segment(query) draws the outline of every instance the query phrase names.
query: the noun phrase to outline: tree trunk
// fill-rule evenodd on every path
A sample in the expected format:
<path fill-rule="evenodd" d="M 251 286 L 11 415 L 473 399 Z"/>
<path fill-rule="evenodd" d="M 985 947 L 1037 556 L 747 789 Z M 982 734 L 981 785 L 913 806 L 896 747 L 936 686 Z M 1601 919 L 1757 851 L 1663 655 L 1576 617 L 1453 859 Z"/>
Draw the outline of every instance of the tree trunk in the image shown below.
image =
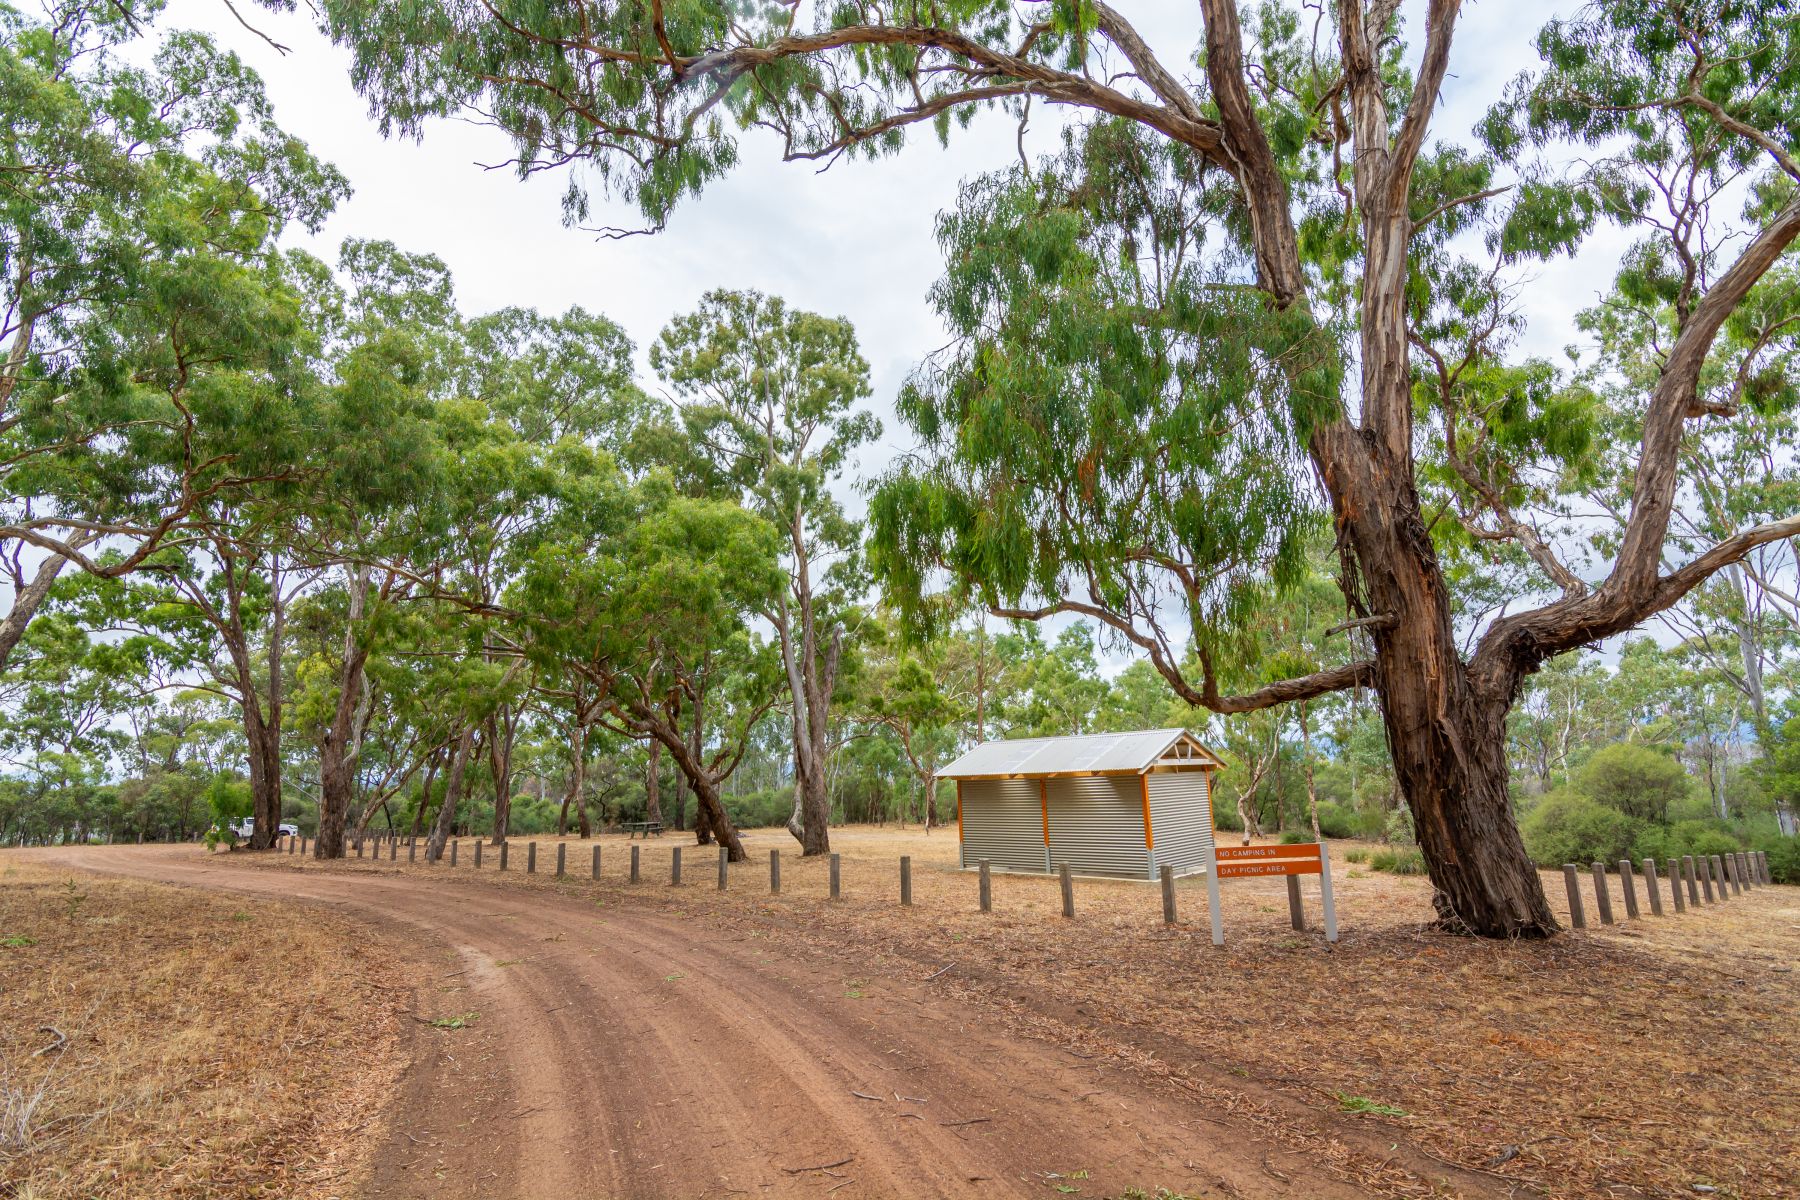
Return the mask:
<path fill-rule="evenodd" d="M 473 726 L 465 730 L 457 743 L 451 760 L 445 796 L 439 807 L 427 845 L 426 859 L 428 863 L 438 862 L 442 857 L 445 845 L 454 828 L 455 817 L 464 781 L 466 768 L 474 737 Z"/>
<path fill-rule="evenodd" d="M 660 760 L 662 749 L 660 741 L 651 740 L 647 751 L 648 765 L 646 779 L 646 819 L 660 824 L 663 820 L 660 801 Z"/>
<path fill-rule="evenodd" d="M 511 787 L 509 755 L 501 742 L 498 716 L 489 716 L 487 723 L 487 736 L 490 771 L 495 789 L 495 804 L 491 844 L 497 846 L 507 842 L 510 824 L 510 807 Z"/>
<path fill-rule="evenodd" d="M 0 621 L 0 670 L 4 669 L 31 621 L 47 598 L 60 574 L 71 560 L 59 554 L 52 554 L 40 562 L 30 582 L 15 579 L 13 604 L 4 619 Z M 79 549 L 95 541 L 95 535 L 79 531 L 68 539 L 69 544 Z"/>
<path fill-rule="evenodd" d="M 1304 769 L 1312 831 L 1316 842 L 1323 842 L 1323 837 L 1318 816 L 1318 803 L 1310 737 L 1308 705 L 1307 701 L 1301 701 L 1298 706 L 1299 719 L 1304 757 Z"/>

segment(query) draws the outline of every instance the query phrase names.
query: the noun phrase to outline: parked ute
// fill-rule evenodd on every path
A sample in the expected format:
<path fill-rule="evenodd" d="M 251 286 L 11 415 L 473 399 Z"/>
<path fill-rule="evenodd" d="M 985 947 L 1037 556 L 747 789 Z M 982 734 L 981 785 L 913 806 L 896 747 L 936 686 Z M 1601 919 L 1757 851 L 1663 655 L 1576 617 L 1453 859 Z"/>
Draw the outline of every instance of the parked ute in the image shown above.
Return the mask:
<path fill-rule="evenodd" d="M 247 840 L 252 837 L 254 830 L 254 818 L 244 818 L 239 822 L 230 826 L 230 830 L 238 838 Z M 292 823 L 283 822 L 278 825 L 277 836 L 299 836 L 299 831 L 297 825 Z"/>

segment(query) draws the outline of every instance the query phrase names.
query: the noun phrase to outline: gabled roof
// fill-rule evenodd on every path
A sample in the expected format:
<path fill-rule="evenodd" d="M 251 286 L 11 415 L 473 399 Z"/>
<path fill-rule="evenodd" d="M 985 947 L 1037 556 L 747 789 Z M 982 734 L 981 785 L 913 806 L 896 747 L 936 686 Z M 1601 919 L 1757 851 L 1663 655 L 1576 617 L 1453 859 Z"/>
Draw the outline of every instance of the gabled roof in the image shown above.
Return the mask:
<path fill-rule="evenodd" d="M 1112 774 L 1142 774 L 1158 767 L 1222 768 L 1224 762 L 1186 730 L 1177 728 L 1150 731 L 991 741 L 974 747 L 937 773 L 940 778 L 969 779 Z"/>

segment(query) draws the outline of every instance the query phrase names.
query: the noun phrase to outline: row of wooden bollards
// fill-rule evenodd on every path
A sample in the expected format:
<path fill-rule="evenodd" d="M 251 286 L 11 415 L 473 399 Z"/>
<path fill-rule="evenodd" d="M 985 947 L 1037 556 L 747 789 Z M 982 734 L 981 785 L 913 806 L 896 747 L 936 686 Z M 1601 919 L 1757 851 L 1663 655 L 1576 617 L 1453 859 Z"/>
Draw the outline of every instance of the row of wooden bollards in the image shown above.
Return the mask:
<path fill-rule="evenodd" d="M 1175 881 L 1172 868 L 1164 865 L 1160 874 L 1164 923 L 1177 924 Z M 978 901 L 981 912 L 992 913 L 992 873 L 988 859 L 978 862 Z M 1058 869 L 1063 917 L 1073 919 L 1075 914 L 1073 877 L 1068 863 Z M 912 856 L 899 857 L 899 895 L 901 906 L 912 906 Z M 397 861 L 400 837 L 369 838 L 373 858 L 379 861 L 384 844 L 390 861 Z M 842 899 L 840 855 L 829 854 L 829 899 Z M 780 850 L 769 850 L 770 892 L 777 895 L 782 891 Z M 727 891 L 729 854 L 727 847 L 718 848 L 717 890 Z M 634 884 L 642 881 L 641 847 L 633 845 L 630 849 L 628 880 Z M 682 848 L 673 847 L 670 862 L 670 886 L 679 886 L 682 878 Z M 555 877 L 567 877 L 567 843 L 557 843 Z M 590 878 L 601 879 L 602 846 L 592 846 Z M 537 842 L 527 842 L 526 874 L 537 873 Z M 458 866 L 460 842 L 450 841 L 446 847 L 449 867 Z M 288 838 L 289 853 L 305 853 L 307 837 Z M 473 868 L 481 869 L 485 842 L 474 840 Z M 405 839 L 408 863 L 417 862 L 417 837 Z M 509 870 L 509 842 L 500 844 L 499 870 Z M 1577 927 L 1582 924 L 1579 899 L 1571 889 L 1571 903 Z M 1605 922 L 1611 923 L 1610 906 L 1604 897 L 1601 902 Z M 355 843 L 356 858 L 364 858 L 364 842 Z M 1566 867 L 1573 890 L 1574 866 Z M 1660 915 L 1660 902 L 1651 901 Z M 1634 901 L 1627 902 L 1636 916 Z M 1650 860 L 1646 860 L 1646 870 L 1653 869 Z"/>
<path fill-rule="evenodd" d="M 1763 852 L 1739 852 L 1725 855 L 1689 856 L 1667 863 L 1674 911 L 1685 912 L 1687 907 L 1720 902 L 1756 886 L 1772 884 L 1766 856 Z M 1596 860 L 1590 866 L 1599 921 L 1604 925 L 1615 924 L 1605 865 Z M 1572 863 L 1563 865 L 1572 927 L 1585 928 L 1587 923 L 1579 885 L 1579 867 Z M 1629 859 L 1621 859 L 1618 864 L 1627 918 L 1635 919 L 1641 916 L 1633 867 Z M 1650 911 L 1656 916 L 1665 915 L 1656 861 L 1648 857 L 1641 864 Z"/>

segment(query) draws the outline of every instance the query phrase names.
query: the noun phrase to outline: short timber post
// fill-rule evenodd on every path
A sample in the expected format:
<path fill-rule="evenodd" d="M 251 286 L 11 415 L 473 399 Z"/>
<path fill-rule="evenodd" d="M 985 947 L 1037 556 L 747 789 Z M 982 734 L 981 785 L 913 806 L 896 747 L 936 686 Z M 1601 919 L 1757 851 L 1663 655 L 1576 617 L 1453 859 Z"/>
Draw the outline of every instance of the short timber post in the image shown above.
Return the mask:
<path fill-rule="evenodd" d="M 1688 855 L 1681 858 L 1682 873 L 1688 900 L 1691 906 L 1697 909 L 1702 905 L 1697 881 L 1693 856 Z"/>
<path fill-rule="evenodd" d="M 1604 865 L 1597 860 L 1591 863 L 1591 873 L 1595 892 L 1597 909 L 1601 923 L 1609 926 L 1614 924 L 1614 919 Z"/>
<path fill-rule="evenodd" d="M 721 844 L 718 849 L 717 889 L 722 892 L 727 890 L 728 884 L 728 870 L 729 850 L 727 846 Z"/>
<path fill-rule="evenodd" d="M 1728 853 L 1723 856 L 1722 862 L 1725 874 L 1725 880 L 1734 896 L 1741 894 L 1743 890 L 1737 866 L 1735 854 Z"/>
<path fill-rule="evenodd" d="M 527 874 L 535 874 L 537 855 L 537 845 L 535 841 L 528 842 L 527 869 Z"/>
<path fill-rule="evenodd" d="M 1740 851 L 1737 856 L 1740 876 L 1744 883 L 1746 891 L 1756 885 L 1755 873 L 1750 869 L 1750 854 Z"/>
<path fill-rule="evenodd" d="M 450 865 L 453 869 L 457 865 L 459 842 L 454 840 L 450 844 Z"/>
<path fill-rule="evenodd" d="M 1338 935 L 1328 844 L 1321 838 L 1319 844 L 1321 876 L 1321 899 L 1325 922 L 1326 939 L 1328 943 L 1337 943 Z"/>
<path fill-rule="evenodd" d="M 841 900 L 841 862 L 839 853 L 832 853 L 829 857 L 829 896 L 831 900 Z"/>
<path fill-rule="evenodd" d="M 1165 863 L 1159 870 L 1162 898 L 1163 918 L 1165 925 L 1174 926 L 1177 922 L 1177 914 L 1173 867 Z"/>
<path fill-rule="evenodd" d="M 408 858 L 409 864 L 416 862 L 416 838 L 409 838 L 408 845 Z"/>
<path fill-rule="evenodd" d="M 1294 931 L 1304 931 L 1306 927 L 1303 906 L 1298 877 L 1294 875 L 1285 876 L 1291 926 Z"/>
<path fill-rule="evenodd" d="M 500 846 L 500 857 L 499 870 L 504 871 L 508 870 L 509 862 L 509 851 L 510 843 L 504 840 Z"/>
<path fill-rule="evenodd" d="M 780 894 L 781 888 L 780 859 L 780 850 L 772 848 L 769 853 L 769 874 L 771 894 Z"/>
<path fill-rule="evenodd" d="M 473 869 L 478 871 L 481 866 L 484 842 L 478 838 L 474 844 L 474 854 Z"/>
<path fill-rule="evenodd" d="M 1709 905 L 1717 902 L 1712 887 L 1710 861 L 1704 854 L 1695 858 L 1695 869 L 1704 902 Z"/>
<path fill-rule="evenodd" d="M 1621 859 L 1618 865 L 1626 914 L 1629 919 L 1640 919 L 1641 914 L 1637 900 L 1635 879 L 1630 859 Z"/>
<path fill-rule="evenodd" d="M 1571 862 L 1563 865 L 1563 870 L 1569 906 L 1571 926 L 1577 929 L 1586 928 L 1586 920 L 1579 885 L 1579 875 L 1577 866 Z"/>
<path fill-rule="evenodd" d="M 355 844 L 356 857 L 360 859 L 364 857 L 364 846 L 362 841 L 358 840 Z"/>
<path fill-rule="evenodd" d="M 675 847 L 672 852 L 670 875 L 670 887 L 679 886 L 681 882 L 681 862 L 682 852 L 680 847 Z"/>
<path fill-rule="evenodd" d="M 986 913 L 992 913 L 992 881 L 990 861 L 982 858 L 978 863 L 979 885 L 979 903 L 980 911 Z"/>
<path fill-rule="evenodd" d="M 557 849 L 556 878 L 561 879 L 566 877 L 566 843 L 559 843 Z"/>
<path fill-rule="evenodd" d="M 1679 858 L 1667 860 L 1665 864 L 1671 885 L 1671 895 L 1675 911 L 1678 915 L 1686 912 L 1686 903 L 1681 872 L 1681 866 Z"/>
<path fill-rule="evenodd" d="M 1721 901 L 1728 899 L 1729 895 L 1725 877 L 1723 863 L 1720 856 L 1715 854 L 1709 857 L 1712 880 L 1716 894 Z"/>
<path fill-rule="evenodd" d="M 1773 884 L 1772 876 L 1769 868 L 1767 854 L 1766 852 L 1759 852 L 1758 856 L 1760 865 L 1762 870 L 1763 879 L 1766 884 Z"/>
<path fill-rule="evenodd" d="M 1657 874 L 1655 859 L 1646 857 L 1642 864 L 1645 880 L 1646 890 L 1652 914 L 1660 918 L 1664 913 L 1660 890 L 1660 882 Z"/>
<path fill-rule="evenodd" d="M 595 845 L 592 849 L 591 879 L 598 880 L 601 876 L 601 846 Z"/>
<path fill-rule="evenodd" d="M 1216 851 L 1215 847 L 1208 850 L 1206 870 L 1209 911 L 1212 943 L 1216 946 L 1222 946 L 1224 942 L 1223 917 Z"/>
<path fill-rule="evenodd" d="M 306 847 L 308 839 L 306 835 L 302 835 L 301 840 L 301 853 L 303 856 L 306 852 Z"/>
<path fill-rule="evenodd" d="M 389 846 L 390 851 L 389 856 L 390 861 L 397 861 L 398 841 L 397 836 L 390 839 Z"/>
<path fill-rule="evenodd" d="M 1065 862 L 1060 864 L 1059 871 L 1062 905 L 1062 916 L 1071 919 L 1075 916 L 1073 883 L 1069 864 Z"/>
<path fill-rule="evenodd" d="M 912 906 L 911 856 L 901 856 L 899 861 L 900 865 L 900 902 L 902 906 Z"/>
<path fill-rule="evenodd" d="M 629 882 L 634 884 L 640 882 L 640 847 L 636 845 L 631 845 L 630 853 Z"/>

